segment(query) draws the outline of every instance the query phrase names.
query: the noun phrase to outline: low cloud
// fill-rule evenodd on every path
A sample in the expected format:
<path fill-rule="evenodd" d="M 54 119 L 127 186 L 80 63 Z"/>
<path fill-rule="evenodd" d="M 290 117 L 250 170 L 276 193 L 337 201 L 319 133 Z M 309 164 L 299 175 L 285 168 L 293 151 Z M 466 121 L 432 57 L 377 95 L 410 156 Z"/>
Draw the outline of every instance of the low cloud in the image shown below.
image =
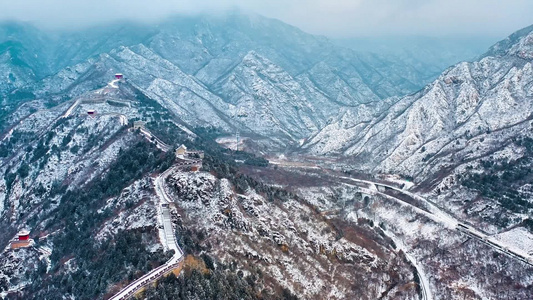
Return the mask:
<path fill-rule="evenodd" d="M 217 13 L 236 8 L 279 19 L 311 33 L 337 37 L 355 37 L 377 35 L 478 36 L 504 36 L 520 28 L 533 24 L 533 1 L 529 0 L 346 0 L 185 0 L 178 1 L 164 0 L 143 1 L 139 0 L 78 0 L 74 1 L 62 0 L 18 0 L 16 1 L 4 1 L 0 15 L 0 20 L 16 20 L 32 22 L 39 26 L 54 28 L 76 28 L 94 25 L 99 25 L 119 20 L 134 20 L 146 22 L 153 22 L 173 14 L 183 13 L 192 14 L 205 12 Z"/>

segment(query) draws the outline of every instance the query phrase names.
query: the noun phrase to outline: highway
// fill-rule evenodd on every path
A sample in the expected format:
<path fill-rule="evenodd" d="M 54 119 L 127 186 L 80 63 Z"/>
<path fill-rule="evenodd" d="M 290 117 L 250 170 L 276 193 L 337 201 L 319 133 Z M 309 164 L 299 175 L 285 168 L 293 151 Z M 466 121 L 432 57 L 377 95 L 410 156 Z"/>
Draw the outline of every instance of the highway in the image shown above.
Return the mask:
<path fill-rule="evenodd" d="M 433 297 L 429 287 L 429 281 L 426 275 L 424 270 L 414 257 L 408 252 L 405 246 L 403 246 L 403 242 L 388 235 L 394 242 L 398 249 L 402 249 L 407 259 L 416 270 L 419 281 L 422 296 L 422 300 L 433 300 Z M 362 190 L 368 193 L 378 194 L 382 196 L 393 200 L 394 201 L 399 201 L 404 204 L 413 207 L 418 213 L 427 214 L 427 212 L 402 200 L 378 191 L 377 187 L 373 185 L 374 189 Z"/>
<path fill-rule="evenodd" d="M 366 180 L 357 179 L 349 177 L 339 176 L 340 178 L 368 185 L 370 189 L 365 189 L 365 192 L 382 196 L 412 207 L 416 211 L 427 216 L 433 220 L 458 231 L 489 246 L 495 250 L 500 252 L 529 265 L 533 266 L 533 258 L 529 257 L 524 257 L 510 250 L 508 246 L 503 244 L 494 238 L 483 233 L 469 226 L 465 225 L 438 207 L 435 203 L 413 193 L 388 184 Z M 408 252 L 404 250 L 407 258 L 416 269 L 420 279 L 420 283 L 422 294 L 422 299 L 427 300 L 433 300 L 432 294 L 429 288 L 429 282 L 425 273 L 421 267 L 417 262 Z M 424 207 L 418 207 L 399 198 L 390 195 L 380 191 L 379 186 L 396 191 L 423 203 Z"/>
<path fill-rule="evenodd" d="M 440 223 L 453 230 L 457 231 L 481 242 L 495 250 L 531 266 L 533 266 L 533 257 L 530 255 L 522 255 L 514 251 L 507 245 L 490 236 L 462 223 L 440 208 L 433 202 L 420 196 L 392 185 L 385 183 L 359 179 L 333 174 L 327 169 L 314 165 L 313 167 L 321 169 L 332 176 L 349 181 L 366 185 L 369 188 L 363 188 L 359 185 L 355 185 L 364 192 L 375 195 L 379 195 L 397 202 L 403 205 L 408 205 L 415 211 L 428 217 L 436 222 Z M 429 287 L 429 283 L 425 274 L 421 268 L 411 256 L 404 250 L 407 257 L 415 267 L 419 273 L 422 292 L 422 298 L 427 300 L 433 298 Z M 423 207 L 419 207 L 402 199 L 393 196 L 380 191 L 378 187 L 387 188 L 398 192 L 413 199 L 417 200 L 423 203 Z M 290 167 L 305 168 L 309 168 L 309 166 L 289 165 L 285 162 L 278 162 L 278 164 Z"/>
<path fill-rule="evenodd" d="M 516 259 L 521 261 L 526 264 L 533 266 L 533 256 L 526 257 L 515 252 L 511 250 L 508 246 L 503 244 L 499 241 L 472 228 L 464 224 L 458 224 L 456 229 L 464 234 L 469 236 L 489 246 L 498 251 Z"/>
<path fill-rule="evenodd" d="M 428 277 L 423 269 L 413 257 L 404 249 L 404 253 L 406 257 L 415 268 L 417 271 L 417 276 L 418 276 L 422 294 L 422 300 L 433 300 L 433 297 L 430 291 L 429 286 L 429 282 Z"/>
<path fill-rule="evenodd" d="M 340 176 L 340 178 L 367 184 L 371 187 L 370 192 L 404 203 L 413 207 L 419 212 L 424 214 L 434 220 L 441 223 L 450 228 L 456 230 L 489 246 L 495 250 L 500 252 L 529 265 L 533 266 L 533 257 L 529 256 L 524 256 L 511 250 L 509 246 L 503 243 L 495 238 L 462 223 L 441 209 L 431 201 L 413 193 L 406 191 L 394 186 L 382 183 L 348 177 Z M 399 198 L 383 193 L 378 190 L 378 186 L 380 186 L 397 191 L 407 196 L 420 201 L 424 203 L 425 209 L 429 210 L 429 213 L 418 207 L 406 202 Z"/>

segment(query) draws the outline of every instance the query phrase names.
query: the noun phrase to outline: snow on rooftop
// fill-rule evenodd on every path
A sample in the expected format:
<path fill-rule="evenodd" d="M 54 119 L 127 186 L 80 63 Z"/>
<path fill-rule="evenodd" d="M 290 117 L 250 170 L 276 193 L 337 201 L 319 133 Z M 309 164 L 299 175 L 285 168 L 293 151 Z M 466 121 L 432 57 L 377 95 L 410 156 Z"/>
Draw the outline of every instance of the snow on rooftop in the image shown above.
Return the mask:
<path fill-rule="evenodd" d="M 18 235 L 20 236 L 23 235 L 28 235 L 31 233 L 26 229 L 21 229 L 23 230 L 19 231 Z"/>

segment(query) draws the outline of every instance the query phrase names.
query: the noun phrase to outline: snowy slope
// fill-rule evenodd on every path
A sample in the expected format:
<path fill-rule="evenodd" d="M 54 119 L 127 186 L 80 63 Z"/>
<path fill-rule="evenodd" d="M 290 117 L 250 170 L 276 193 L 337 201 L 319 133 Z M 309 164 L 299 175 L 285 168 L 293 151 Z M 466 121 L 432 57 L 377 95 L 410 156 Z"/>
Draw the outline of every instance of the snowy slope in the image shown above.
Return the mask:
<path fill-rule="evenodd" d="M 162 20 L 155 24 L 118 23 L 108 27 L 91 28 L 69 32 L 42 32 L 29 26 L 13 31 L 6 25 L 0 27 L 0 42 L 17 42 L 21 50 L 17 52 L 25 64 L 19 66 L 12 64 L 14 51 L 0 52 L 0 78 L 4 78 L 0 89 L 7 91 L 15 90 L 33 92 L 17 96 L 41 99 L 56 104 L 103 86 L 107 83 L 109 76 L 116 72 L 124 73 L 127 79 L 191 126 L 213 126 L 232 133 L 236 130 L 265 141 L 258 144 L 275 145 L 279 148 L 293 145 L 322 128 L 334 117 L 344 111 L 343 106 L 355 107 L 361 104 L 371 104 L 387 97 L 406 94 L 417 90 L 427 82 L 412 75 L 413 70 L 400 67 L 381 56 L 359 53 L 336 45 L 326 38 L 311 35 L 280 21 L 235 11 L 220 15 L 181 16 Z"/>
<path fill-rule="evenodd" d="M 299 138 L 306 136 L 320 128 L 328 114 L 323 105 L 333 107 L 338 110 L 338 107 L 318 98 L 316 102 L 314 97 L 305 91 L 298 81 L 281 68 L 262 56 L 252 51 L 246 55 L 238 65 L 213 85 L 214 92 L 223 96 L 226 101 L 234 105 L 235 109 L 233 118 L 242 123 L 249 128 L 260 128 L 259 132 L 264 135 L 277 131 L 283 131 L 289 136 Z"/>
<path fill-rule="evenodd" d="M 492 50 L 481 60 L 470 63 L 461 63 L 450 68 L 436 80 L 417 93 L 400 99 L 388 108 L 375 112 L 370 116 L 361 112 L 365 108 L 360 106 L 340 116 L 338 120 L 327 126 L 319 133 L 311 138 L 303 147 L 307 151 L 316 154 L 341 154 L 351 158 L 364 169 L 405 174 L 406 175 L 423 177 L 437 172 L 443 168 L 452 167 L 463 160 L 467 160 L 489 154 L 501 148 L 505 140 L 518 135 L 529 128 L 529 119 L 533 112 L 533 94 L 532 85 L 533 79 L 532 60 L 533 28 L 529 27 L 522 35 L 495 56 L 491 56 Z"/>
<path fill-rule="evenodd" d="M 267 287 L 273 288 L 275 283 L 306 299 L 344 299 L 348 298 L 375 299 L 380 296 L 384 299 L 393 299 L 396 292 L 403 295 L 405 299 L 417 299 L 416 290 L 407 288 L 403 290 L 387 280 L 392 277 L 401 285 L 410 283 L 411 271 L 400 255 L 395 254 L 376 233 L 372 232 L 372 240 L 367 240 L 366 230 L 359 236 L 340 232 L 333 222 L 323 217 L 302 201 L 290 198 L 285 201 L 270 201 L 253 189 L 248 189 L 245 194 L 237 194 L 234 187 L 227 178 L 220 179 L 208 173 L 200 172 L 182 172 L 178 171 L 170 174 L 166 182 L 166 187 L 170 193 L 180 213 L 180 222 L 184 228 L 193 228 L 197 232 L 202 232 L 203 239 L 201 245 L 207 245 L 206 252 L 220 259 L 220 264 L 234 261 L 239 271 L 246 273 L 258 268 L 267 280 Z"/>

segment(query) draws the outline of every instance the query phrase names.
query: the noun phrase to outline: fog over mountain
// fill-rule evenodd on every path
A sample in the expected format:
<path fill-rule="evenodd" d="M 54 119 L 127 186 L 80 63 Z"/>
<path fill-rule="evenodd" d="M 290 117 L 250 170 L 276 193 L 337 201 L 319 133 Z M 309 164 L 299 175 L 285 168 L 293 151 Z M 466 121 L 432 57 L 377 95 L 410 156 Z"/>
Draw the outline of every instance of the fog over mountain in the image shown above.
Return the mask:
<path fill-rule="evenodd" d="M 4 1 L 0 15 L 0 20 L 13 20 L 33 22 L 41 26 L 56 28 L 76 28 L 104 24 L 119 20 L 154 22 L 174 14 L 224 13 L 228 10 L 240 9 L 279 19 L 311 33 L 335 37 L 404 36 L 439 36 L 490 37 L 501 39 L 514 30 L 527 26 L 532 21 L 533 3 L 527 0 L 490 1 L 482 0 L 461 1 L 457 0 L 431 0 L 427 1 L 409 0 L 290 0 L 286 1 L 278 0 L 265 1 L 255 0 L 203 0 L 195 1 L 189 0 L 173 1 L 169 0 L 139 1 L 113 0 L 109 1 L 99 0 L 64 1 L 58 0 L 44 1 L 29 0 L 25 1 Z"/>
<path fill-rule="evenodd" d="M 185 75 L 190 78 L 185 86 L 211 103 L 205 107 L 197 103 L 195 112 L 182 104 L 181 116 L 192 126 L 211 125 L 229 131 L 238 129 L 244 132 L 268 136 L 269 144 L 274 143 L 283 148 L 294 144 L 320 129 L 345 108 L 364 103 L 377 106 L 383 105 L 378 100 L 415 92 L 431 81 L 450 64 L 469 58 L 476 52 L 475 42 L 456 47 L 457 43 L 444 43 L 436 44 L 435 40 L 421 39 L 418 44 L 397 40 L 398 46 L 389 44 L 385 52 L 372 42 L 356 43 L 360 46 L 368 45 L 366 51 L 356 51 L 337 45 L 327 38 L 308 34 L 281 21 L 239 11 L 232 11 L 224 14 L 188 15 L 174 15 L 155 24 L 132 22 L 117 22 L 110 26 L 102 26 L 73 30 L 43 30 L 26 23 L 10 22 L 0 27 L 0 37 L 5 39 L 3 75 L 6 80 L 0 86 L 0 91 L 15 97 L 29 93 L 42 97 L 47 94 L 73 97 L 106 81 L 99 72 L 130 71 L 131 81 L 148 89 L 163 101 L 175 101 L 183 92 Z M 168 76 L 160 76 L 165 70 L 160 64 L 169 64 L 183 75 L 175 79 L 172 86 L 155 78 L 170 80 Z M 133 76 L 135 60 L 142 59 L 155 65 L 149 69 L 134 70 L 140 74 Z M 410 45 L 411 50 L 404 50 L 401 43 Z M 289 89 L 279 89 L 283 84 Z M 100 68 L 88 68 L 91 64 Z"/>
<path fill-rule="evenodd" d="M 396 37 L 391 36 L 389 37 L 377 37 L 334 39 L 333 41 L 338 44 L 355 50 L 359 52 L 370 52 L 396 58 L 414 66 L 418 66 L 421 70 L 428 67 L 434 71 L 438 70 L 438 73 L 452 65 L 462 61 L 470 61 L 474 60 L 483 53 L 493 44 L 498 40 L 492 37 L 435 37 L 413 36 Z"/>

